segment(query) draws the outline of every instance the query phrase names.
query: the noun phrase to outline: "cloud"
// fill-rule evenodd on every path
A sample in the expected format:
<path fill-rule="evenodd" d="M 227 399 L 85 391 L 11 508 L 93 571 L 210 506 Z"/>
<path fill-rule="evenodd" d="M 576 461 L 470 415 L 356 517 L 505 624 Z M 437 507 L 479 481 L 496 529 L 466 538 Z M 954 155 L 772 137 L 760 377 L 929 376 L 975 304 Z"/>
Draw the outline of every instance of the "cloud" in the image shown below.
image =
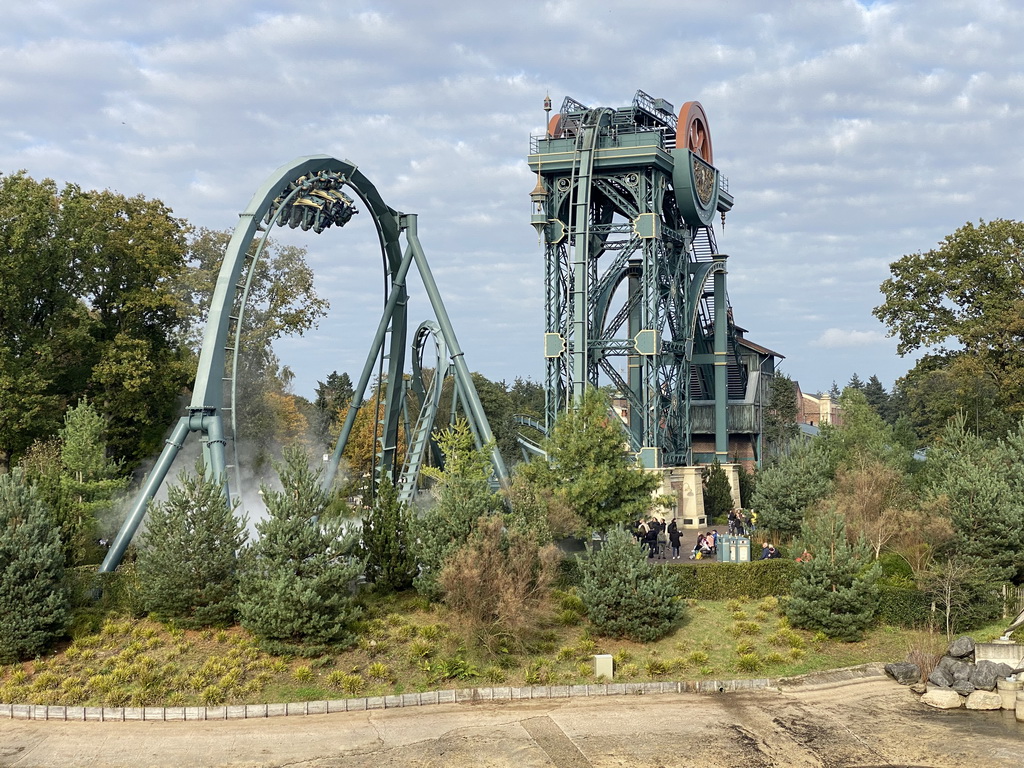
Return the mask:
<path fill-rule="evenodd" d="M 854 347 L 865 347 L 874 346 L 886 343 L 888 339 L 883 333 L 876 331 L 869 331 L 847 330 L 836 328 L 827 328 L 818 338 L 811 342 L 812 346 L 834 349 L 838 349 Z"/>

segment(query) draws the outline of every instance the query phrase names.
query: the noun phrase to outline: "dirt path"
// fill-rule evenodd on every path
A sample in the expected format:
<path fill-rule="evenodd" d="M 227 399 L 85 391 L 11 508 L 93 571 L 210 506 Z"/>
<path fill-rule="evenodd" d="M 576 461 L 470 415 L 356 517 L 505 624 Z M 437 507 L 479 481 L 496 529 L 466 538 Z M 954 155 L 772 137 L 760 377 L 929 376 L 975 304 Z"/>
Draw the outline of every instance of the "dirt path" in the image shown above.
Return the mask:
<path fill-rule="evenodd" d="M 704 768 L 858 768 L 927 766 L 931 768 L 1020 768 L 1024 763 L 1024 724 L 1017 724 L 1012 712 L 942 712 L 929 709 L 910 691 L 883 677 L 842 684 L 749 693 L 663 695 L 470 704 L 241 721 L 152 723 L 146 722 L 86 723 L 0 720 L 0 766 L 20 768 L 234 766 L 287 766 L 365 768 L 448 766 L 492 766 L 496 768 L 569 768 L 641 766 L 700 766 Z"/>

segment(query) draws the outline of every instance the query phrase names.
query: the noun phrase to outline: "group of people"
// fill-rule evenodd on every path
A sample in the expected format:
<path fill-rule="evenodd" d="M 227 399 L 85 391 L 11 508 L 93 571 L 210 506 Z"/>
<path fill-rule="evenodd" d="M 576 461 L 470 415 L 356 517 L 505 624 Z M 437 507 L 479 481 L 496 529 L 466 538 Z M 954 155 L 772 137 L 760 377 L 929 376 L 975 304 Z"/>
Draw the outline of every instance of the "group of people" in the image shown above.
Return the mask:
<path fill-rule="evenodd" d="M 679 559 L 682 535 L 675 517 L 668 524 L 664 518 L 653 517 L 649 520 L 638 520 L 634 527 L 634 537 L 648 549 L 648 557 L 652 559 Z M 672 554 L 668 555 L 670 549 Z"/>
<path fill-rule="evenodd" d="M 712 557 L 718 554 L 718 531 L 713 529 L 704 533 L 699 533 L 694 547 L 689 556 L 689 559 L 700 559 Z"/>
<path fill-rule="evenodd" d="M 728 514 L 728 526 L 729 534 L 742 536 L 752 534 L 756 526 L 756 513 L 752 511 L 749 518 L 743 509 L 732 509 Z"/>
<path fill-rule="evenodd" d="M 681 559 L 682 533 L 675 517 L 668 522 L 663 518 L 652 517 L 648 520 L 638 520 L 634 525 L 634 538 L 647 548 L 649 559 Z M 719 534 L 715 529 L 698 534 L 696 542 L 689 555 L 689 559 L 709 558 L 717 555 Z"/>

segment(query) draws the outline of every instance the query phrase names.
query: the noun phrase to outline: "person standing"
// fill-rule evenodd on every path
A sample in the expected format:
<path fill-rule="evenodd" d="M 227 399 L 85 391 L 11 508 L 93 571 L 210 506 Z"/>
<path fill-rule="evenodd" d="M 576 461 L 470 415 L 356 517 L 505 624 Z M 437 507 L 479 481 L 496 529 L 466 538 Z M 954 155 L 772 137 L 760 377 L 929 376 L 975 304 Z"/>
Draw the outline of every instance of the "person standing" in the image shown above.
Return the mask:
<path fill-rule="evenodd" d="M 672 551 L 672 559 L 679 559 L 680 555 L 681 539 L 681 534 L 678 527 L 676 518 L 673 518 L 668 527 L 668 532 L 669 540 Z"/>

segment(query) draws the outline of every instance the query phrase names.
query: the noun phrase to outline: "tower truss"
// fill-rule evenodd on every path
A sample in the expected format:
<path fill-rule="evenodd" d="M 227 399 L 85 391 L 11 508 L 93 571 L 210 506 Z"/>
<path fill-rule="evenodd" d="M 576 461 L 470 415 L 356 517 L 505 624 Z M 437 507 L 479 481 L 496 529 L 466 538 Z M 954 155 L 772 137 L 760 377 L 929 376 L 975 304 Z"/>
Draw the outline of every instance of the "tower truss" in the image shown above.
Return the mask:
<path fill-rule="evenodd" d="M 735 355 L 725 286 L 726 256 L 719 254 L 712 225 L 716 215 L 728 212 L 734 203 L 726 181 L 715 166 L 706 113 L 698 102 L 686 102 L 677 114 L 671 104 L 638 90 L 630 106 L 590 108 L 566 96 L 559 112 L 549 119 L 545 136 L 532 137 L 528 165 L 537 174 L 532 221 L 544 249 L 545 295 L 546 422 L 549 429 L 560 411 L 573 408 L 587 386 L 597 386 L 603 375 L 627 401 L 627 430 L 631 447 L 645 467 L 680 466 L 692 463 L 690 401 L 715 400 L 715 453 L 724 463 L 728 454 L 727 409 L 730 371 L 742 380 L 743 369 L 728 362 Z M 741 391 L 746 382 L 738 379 L 732 386 Z"/>

